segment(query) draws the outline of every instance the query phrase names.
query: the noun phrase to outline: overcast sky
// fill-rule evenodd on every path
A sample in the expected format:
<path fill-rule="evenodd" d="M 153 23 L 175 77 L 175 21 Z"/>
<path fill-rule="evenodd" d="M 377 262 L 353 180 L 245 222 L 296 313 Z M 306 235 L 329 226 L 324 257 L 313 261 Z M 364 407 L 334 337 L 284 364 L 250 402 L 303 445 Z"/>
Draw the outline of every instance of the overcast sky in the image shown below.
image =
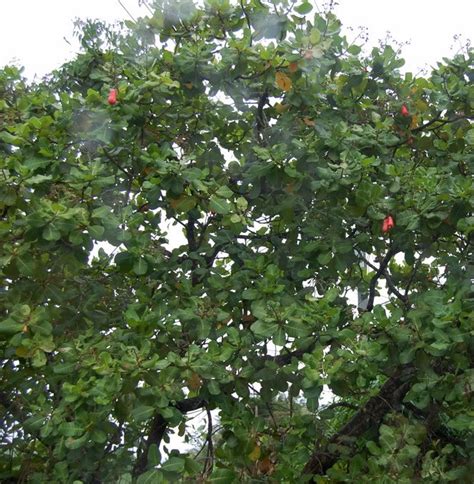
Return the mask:
<path fill-rule="evenodd" d="M 346 28 L 363 26 L 368 28 L 370 46 L 377 44 L 378 40 L 386 37 L 387 30 L 399 42 L 411 42 L 402 51 L 407 62 L 406 69 L 416 73 L 421 68 L 433 65 L 444 56 L 451 56 L 459 47 L 459 42 L 455 43 L 453 39 L 454 35 L 460 35 L 464 42 L 469 38 L 474 39 L 474 0 L 399 0 L 395 1 L 377 0 L 339 0 L 336 12 Z M 0 67 L 13 61 L 17 64 L 25 66 L 25 74 L 31 78 L 35 75 L 42 76 L 73 56 L 74 50 L 64 39 L 68 39 L 75 46 L 72 35 L 74 18 L 100 18 L 111 22 L 127 18 L 127 14 L 117 0 L 0 0 Z M 122 4 L 135 16 L 145 11 L 138 6 L 138 0 L 122 0 Z M 324 0 L 316 0 L 316 4 L 322 4 Z M 349 37 L 354 35 L 348 32 Z"/>

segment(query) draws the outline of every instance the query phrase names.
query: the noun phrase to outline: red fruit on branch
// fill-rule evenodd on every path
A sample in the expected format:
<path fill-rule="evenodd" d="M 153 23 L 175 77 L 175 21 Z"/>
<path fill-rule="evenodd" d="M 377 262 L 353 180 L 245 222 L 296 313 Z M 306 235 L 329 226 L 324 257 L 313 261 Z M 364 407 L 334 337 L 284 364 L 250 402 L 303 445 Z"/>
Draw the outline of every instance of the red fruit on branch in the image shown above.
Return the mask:
<path fill-rule="evenodd" d="M 109 105 L 115 105 L 117 102 L 117 89 L 114 88 L 110 90 L 108 97 L 108 101 Z"/>
<path fill-rule="evenodd" d="M 401 108 L 401 110 L 400 112 L 402 116 L 407 117 L 410 115 L 407 107 L 404 103 Z"/>
<path fill-rule="evenodd" d="M 385 217 L 382 224 L 382 232 L 385 233 L 386 233 L 396 226 L 395 225 L 393 217 L 390 215 L 389 215 Z"/>

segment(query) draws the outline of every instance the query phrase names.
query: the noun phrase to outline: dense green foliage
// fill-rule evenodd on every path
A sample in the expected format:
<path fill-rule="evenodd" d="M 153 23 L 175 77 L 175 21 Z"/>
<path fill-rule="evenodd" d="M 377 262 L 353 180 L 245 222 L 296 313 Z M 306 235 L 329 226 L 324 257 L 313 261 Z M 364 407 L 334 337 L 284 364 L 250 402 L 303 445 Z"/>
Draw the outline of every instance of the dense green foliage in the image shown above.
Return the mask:
<path fill-rule="evenodd" d="M 163 482 L 366 482 L 389 483 L 471 481 L 474 456 L 473 370 L 474 348 L 468 261 L 472 254 L 474 127 L 474 53 L 468 50 L 440 64 L 428 77 L 400 73 L 403 62 L 389 45 L 376 48 L 368 55 L 340 34 L 340 23 L 331 12 L 315 14 L 307 0 L 288 2 L 206 0 L 200 9 L 188 1 L 150 4 L 150 15 L 116 31 L 96 22 L 85 22 L 80 29 L 81 54 L 40 83 L 28 84 L 14 66 L 0 70 L 0 235 L 0 364 L 0 479 L 4 482 L 158 483 Z M 189 412 L 200 409 L 205 413 L 204 450 L 185 453 L 168 444 L 172 429 L 190 438 Z M 361 309 L 353 299 L 357 287 L 368 299 Z M 391 214 L 396 226 L 382 233 L 382 221 Z M 106 102 L 111 89 L 118 89 L 117 104 Z"/>

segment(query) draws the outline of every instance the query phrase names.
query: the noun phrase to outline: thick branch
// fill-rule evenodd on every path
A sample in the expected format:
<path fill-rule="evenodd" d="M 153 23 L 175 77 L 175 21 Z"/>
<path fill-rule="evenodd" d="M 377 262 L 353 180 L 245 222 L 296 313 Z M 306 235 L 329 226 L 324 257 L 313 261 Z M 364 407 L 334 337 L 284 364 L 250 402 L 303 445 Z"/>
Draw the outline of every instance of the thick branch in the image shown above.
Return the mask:
<path fill-rule="evenodd" d="M 136 477 L 145 472 L 147 466 L 148 452 L 152 444 L 156 444 L 158 448 L 167 429 L 167 422 L 158 411 L 151 423 L 149 434 L 141 452 L 138 457 L 135 465 L 133 473 Z M 176 402 L 173 406 L 181 412 L 185 413 L 202 408 L 206 405 L 206 401 L 200 397 L 195 397 Z"/>
<path fill-rule="evenodd" d="M 163 437 L 167 429 L 167 422 L 158 410 L 152 421 L 146 442 L 144 443 L 143 448 L 138 457 L 134 469 L 134 476 L 138 476 L 146 471 L 148 452 L 151 445 L 155 444 L 159 447 Z M 298 358 L 307 353 L 313 352 L 314 344 L 306 348 L 293 351 L 286 354 L 273 356 L 267 355 L 259 359 L 263 363 L 269 361 L 273 361 L 279 366 L 283 366 L 290 363 L 293 358 Z M 183 414 L 202 408 L 206 407 L 207 403 L 203 398 L 195 397 L 179 401 L 172 405 Z"/>
<path fill-rule="evenodd" d="M 433 415 L 433 410 L 428 412 L 421 410 L 411 403 L 407 402 L 403 406 L 418 419 L 423 421 L 428 432 L 428 438 L 435 437 L 443 442 L 461 446 L 465 445 L 465 441 L 460 439 L 455 436 L 450 434 L 448 430 L 443 426 L 439 417 L 440 408 L 434 406 L 435 413 Z"/>
<path fill-rule="evenodd" d="M 303 471 L 304 474 L 319 475 L 325 474 L 328 469 L 332 467 L 343 454 L 343 450 L 347 451 L 347 447 L 351 448 L 355 440 L 366 432 L 371 428 L 378 427 L 384 416 L 394 408 L 401 404 L 411 385 L 411 381 L 415 373 L 414 366 L 408 365 L 403 367 L 399 367 L 381 388 L 378 394 L 370 399 L 361 410 L 357 412 L 323 448 L 319 448 L 312 454 Z"/>

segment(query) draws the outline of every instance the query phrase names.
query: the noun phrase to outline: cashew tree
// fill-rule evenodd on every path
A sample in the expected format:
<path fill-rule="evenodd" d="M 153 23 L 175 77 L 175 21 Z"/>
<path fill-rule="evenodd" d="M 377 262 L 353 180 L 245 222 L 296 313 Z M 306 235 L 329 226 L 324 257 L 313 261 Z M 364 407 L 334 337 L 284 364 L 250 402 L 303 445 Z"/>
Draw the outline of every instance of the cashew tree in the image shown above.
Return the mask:
<path fill-rule="evenodd" d="M 39 82 L 25 81 L 19 68 L 7 65 L 0 72 L 0 436 L 0 479 L 4 482 L 138 483 L 195 482 L 357 482 L 398 483 L 471 482 L 474 458 L 473 367 L 474 349 L 469 261 L 472 256 L 474 128 L 474 53 L 468 48 L 441 62 L 427 75 L 405 73 L 398 49 L 385 44 L 370 50 L 341 34 L 341 24 L 331 11 L 317 11 L 308 0 L 257 0 L 149 1 L 143 3 L 150 14 L 113 28 L 95 20 L 76 24 L 81 49 L 75 58 Z"/>

